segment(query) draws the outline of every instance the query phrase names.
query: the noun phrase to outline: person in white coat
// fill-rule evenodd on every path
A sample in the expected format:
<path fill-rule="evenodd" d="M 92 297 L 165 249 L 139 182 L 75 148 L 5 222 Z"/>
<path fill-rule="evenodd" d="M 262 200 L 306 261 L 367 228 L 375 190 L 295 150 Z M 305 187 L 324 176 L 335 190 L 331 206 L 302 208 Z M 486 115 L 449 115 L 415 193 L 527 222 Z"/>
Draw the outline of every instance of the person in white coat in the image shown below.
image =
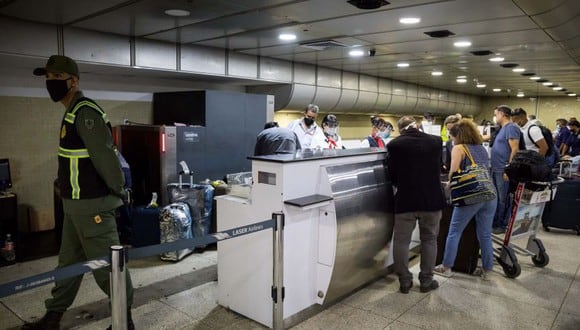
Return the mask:
<path fill-rule="evenodd" d="M 287 127 L 294 132 L 298 138 L 303 149 L 307 149 L 324 148 L 326 144 L 324 134 L 321 128 L 317 125 L 315 121 L 319 112 L 319 107 L 313 104 L 309 104 L 304 111 L 304 117 L 293 121 Z"/>

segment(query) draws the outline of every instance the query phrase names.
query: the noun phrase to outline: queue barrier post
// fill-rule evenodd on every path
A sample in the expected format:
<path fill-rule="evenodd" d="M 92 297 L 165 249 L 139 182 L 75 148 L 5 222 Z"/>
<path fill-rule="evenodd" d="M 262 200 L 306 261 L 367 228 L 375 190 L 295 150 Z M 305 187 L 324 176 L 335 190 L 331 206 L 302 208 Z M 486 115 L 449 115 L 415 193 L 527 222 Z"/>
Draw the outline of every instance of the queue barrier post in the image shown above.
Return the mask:
<path fill-rule="evenodd" d="M 283 250 L 284 228 L 284 214 L 280 212 L 272 213 L 272 219 L 274 220 L 273 237 L 273 284 L 272 288 L 273 310 L 273 330 L 279 330 L 284 329 L 283 306 L 284 295 L 283 276 Z"/>
<path fill-rule="evenodd" d="M 127 249 L 119 245 L 110 246 L 111 258 L 110 288 L 111 314 L 112 330 L 127 330 L 127 304 L 126 289 L 127 285 L 126 281 L 127 277 L 126 273 L 128 257 Z"/>

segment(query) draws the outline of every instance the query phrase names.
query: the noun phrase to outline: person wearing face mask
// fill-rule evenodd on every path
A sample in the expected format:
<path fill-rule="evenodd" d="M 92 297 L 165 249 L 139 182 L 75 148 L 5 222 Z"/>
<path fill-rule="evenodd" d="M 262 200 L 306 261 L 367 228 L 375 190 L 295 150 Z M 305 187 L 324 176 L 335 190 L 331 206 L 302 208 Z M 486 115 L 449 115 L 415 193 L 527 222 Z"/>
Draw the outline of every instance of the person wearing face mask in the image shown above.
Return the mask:
<path fill-rule="evenodd" d="M 295 120 L 286 127 L 294 132 L 298 138 L 303 149 L 323 148 L 326 144 L 324 135 L 321 128 L 315 122 L 319 112 L 319 106 L 310 103 L 305 109 L 303 117 Z"/>
<path fill-rule="evenodd" d="M 325 141 L 327 144 L 324 148 L 333 149 L 345 149 L 344 145 L 343 147 L 341 136 L 338 134 L 339 126 L 339 122 L 337 118 L 334 114 L 328 114 L 323 117 L 321 125 L 325 136 Z"/>
<path fill-rule="evenodd" d="M 556 147 L 559 150 L 560 154 L 563 154 L 564 145 L 571 133 L 571 132 L 567 125 L 568 125 L 568 121 L 563 118 L 561 118 L 556 120 L 556 132 L 555 136 L 554 143 Z"/>
<path fill-rule="evenodd" d="M 115 210 L 122 205 L 127 196 L 124 187 L 124 176 L 114 147 L 110 124 L 103 110 L 92 100 L 84 96 L 79 86 L 79 70 L 76 62 L 68 56 L 52 55 L 44 67 L 36 68 L 33 72 L 35 76 L 46 76 L 46 87 L 53 102 L 59 102 L 66 108 L 59 133 L 58 170 L 58 183 L 63 201 L 64 217 L 61 246 L 58 259 L 59 268 L 109 255 L 111 245 L 120 245 L 115 218 Z M 57 281 L 51 292 L 52 297 L 45 301 L 46 314 L 36 322 L 23 324 L 22 329 L 60 329 L 60 319 L 73 302 L 78 292 L 83 275 L 81 275 Z M 109 296 L 110 286 L 109 271 L 104 268 L 93 271 L 94 279 L 102 291 Z M 130 311 L 133 300 L 133 291 L 130 275 L 127 269 L 127 329 L 134 329 Z"/>
<path fill-rule="evenodd" d="M 570 134 L 566 141 L 563 142 L 563 155 L 573 157 L 580 155 L 580 123 L 576 120 L 572 120 L 568 122 L 570 130 Z"/>
<path fill-rule="evenodd" d="M 371 120 L 371 134 L 365 139 L 361 143 L 361 147 L 365 148 L 372 147 L 381 148 L 385 148 L 386 144 L 391 140 L 390 135 L 393 129 L 392 124 L 377 116 L 372 116 L 370 122 Z"/>

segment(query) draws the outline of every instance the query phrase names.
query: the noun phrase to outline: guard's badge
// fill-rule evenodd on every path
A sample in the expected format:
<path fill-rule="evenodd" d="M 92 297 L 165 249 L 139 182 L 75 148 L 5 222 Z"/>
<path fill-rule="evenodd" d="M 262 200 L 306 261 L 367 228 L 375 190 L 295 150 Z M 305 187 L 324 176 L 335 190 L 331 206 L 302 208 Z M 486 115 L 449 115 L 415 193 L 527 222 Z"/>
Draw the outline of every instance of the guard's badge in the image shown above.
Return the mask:
<path fill-rule="evenodd" d="M 95 123 L 93 119 L 85 119 L 84 124 L 85 122 L 85 127 L 88 129 L 93 129 L 95 124 Z"/>
<path fill-rule="evenodd" d="M 102 222 L 102 218 L 98 215 L 97 214 L 94 218 L 94 222 L 97 224 L 100 224 Z"/>
<path fill-rule="evenodd" d="M 62 140 L 66 135 L 66 126 L 64 125 L 62 125 L 61 132 L 60 136 Z"/>

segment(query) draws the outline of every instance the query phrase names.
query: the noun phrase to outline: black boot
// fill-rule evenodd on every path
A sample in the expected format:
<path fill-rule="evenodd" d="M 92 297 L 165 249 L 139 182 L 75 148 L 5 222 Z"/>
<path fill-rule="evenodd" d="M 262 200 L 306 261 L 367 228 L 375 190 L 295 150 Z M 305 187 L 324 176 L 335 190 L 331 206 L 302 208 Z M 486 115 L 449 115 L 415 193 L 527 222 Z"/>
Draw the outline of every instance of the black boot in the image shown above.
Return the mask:
<path fill-rule="evenodd" d="M 134 330 L 135 328 L 132 318 L 131 312 L 130 308 L 127 312 L 127 330 Z M 108 330 L 112 330 L 112 325 L 105 329 Z"/>
<path fill-rule="evenodd" d="M 45 315 L 39 320 L 31 323 L 26 323 L 20 328 L 23 330 L 60 330 L 60 322 L 64 312 L 47 311 Z"/>

